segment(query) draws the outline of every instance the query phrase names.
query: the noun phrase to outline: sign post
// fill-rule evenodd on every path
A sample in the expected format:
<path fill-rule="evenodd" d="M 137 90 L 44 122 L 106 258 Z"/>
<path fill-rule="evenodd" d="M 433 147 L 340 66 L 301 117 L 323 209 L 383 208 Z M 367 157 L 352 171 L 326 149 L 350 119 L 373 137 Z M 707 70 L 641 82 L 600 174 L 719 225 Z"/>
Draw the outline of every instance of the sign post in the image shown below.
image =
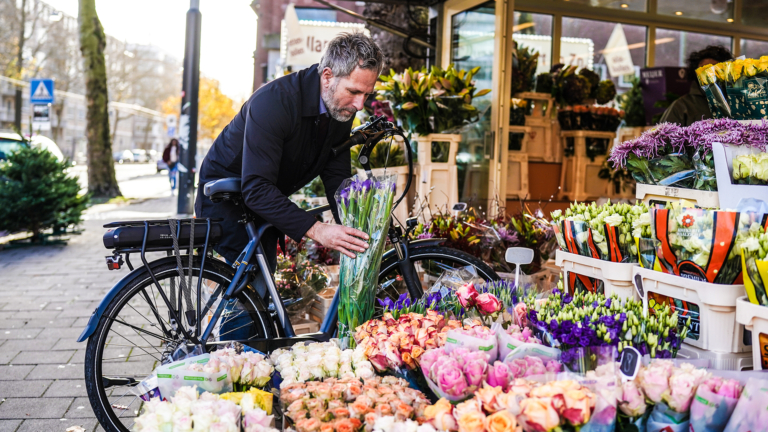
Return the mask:
<path fill-rule="evenodd" d="M 196 159 L 198 114 L 200 47 L 201 15 L 199 8 L 199 0 L 190 0 L 190 8 L 187 13 L 185 49 L 182 90 L 181 113 L 178 130 L 179 134 L 180 156 L 178 165 L 179 173 L 179 191 L 177 209 L 178 214 L 194 214 Z"/>
<path fill-rule="evenodd" d="M 54 81 L 51 79 L 32 79 L 30 82 L 30 103 L 32 107 L 32 119 L 31 123 L 33 131 L 48 131 L 51 129 L 50 106 L 54 101 Z"/>

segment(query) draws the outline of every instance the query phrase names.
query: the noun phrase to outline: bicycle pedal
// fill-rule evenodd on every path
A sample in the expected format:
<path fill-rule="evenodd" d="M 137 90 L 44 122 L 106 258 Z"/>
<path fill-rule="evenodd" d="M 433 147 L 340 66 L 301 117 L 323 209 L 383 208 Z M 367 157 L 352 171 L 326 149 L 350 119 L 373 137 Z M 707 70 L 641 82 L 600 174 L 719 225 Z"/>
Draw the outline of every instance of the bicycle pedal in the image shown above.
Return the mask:
<path fill-rule="evenodd" d="M 124 262 L 122 255 L 116 255 L 114 256 L 109 256 L 105 257 L 107 266 L 110 271 L 113 270 L 117 270 L 121 269 L 122 265 Z"/>

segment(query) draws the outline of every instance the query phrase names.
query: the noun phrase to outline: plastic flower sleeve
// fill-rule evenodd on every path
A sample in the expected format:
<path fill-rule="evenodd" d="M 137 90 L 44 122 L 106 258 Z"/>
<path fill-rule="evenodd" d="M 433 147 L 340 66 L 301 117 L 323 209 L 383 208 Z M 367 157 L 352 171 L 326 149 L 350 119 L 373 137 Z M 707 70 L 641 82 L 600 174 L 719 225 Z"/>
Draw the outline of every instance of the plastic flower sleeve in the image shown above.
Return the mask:
<path fill-rule="evenodd" d="M 726 91 L 731 112 L 731 117 L 738 120 L 751 120 L 765 118 L 768 107 L 768 75 L 758 59 L 738 59 L 726 64 Z"/>
<path fill-rule="evenodd" d="M 698 68 L 696 72 L 700 85 L 706 97 L 710 110 L 715 118 L 724 118 L 731 117 L 730 108 L 724 92 L 720 85 L 725 86 L 725 64 L 721 63 L 716 65 L 708 65 Z"/>
<path fill-rule="evenodd" d="M 764 430 L 768 422 L 768 380 L 762 380 L 754 378 L 750 378 L 745 387 L 730 418 L 724 432 L 731 432 L 754 431 Z"/>
<path fill-rule="evenodd" d="M 355 340 L 349 337 L 355 328 L 372 318 L 378 284 L 379 269 L 388 231 L 396 184 L 396 175 L 386 175 L 364 180 L 358 176 L 344 181 L 335 195 L 342 224 L 364 232 L 369 235 L 368 248 L 365 252 L 360 253 L 353 259 L 342 254 L 340 262 L 339 305 L 338 311 L 339 321 L 339 336 L 342 340 L 347 339 L 351 347 L 355 347 Z"/>
<path fill-rule="evenodd" d="M 652 209 L 652 226 L 655 238 L 658 239 L 657 255 L 660 267 L 663 272 L 700 281 L 721 284 L 735 284 L 741 282 L 741 273 L 740 258 L 733 247 L 736 239 L 740 212 L 706 210 L 695 208 L 687 208 L 674 204 L 670 209 Z"/>
<path fill-rule="evenodd" d="M 690 424 L 691 430 L 698 432 L 722 432 L 725 428 L 735 408 L 738 401 L 738 394 L 735 394 L 736 397 L 731 397 L 712 391 L 712 389 L 705 385 L 700 385 L 696 391 L 696 395 L 691 404 L 690 411 Z"/>

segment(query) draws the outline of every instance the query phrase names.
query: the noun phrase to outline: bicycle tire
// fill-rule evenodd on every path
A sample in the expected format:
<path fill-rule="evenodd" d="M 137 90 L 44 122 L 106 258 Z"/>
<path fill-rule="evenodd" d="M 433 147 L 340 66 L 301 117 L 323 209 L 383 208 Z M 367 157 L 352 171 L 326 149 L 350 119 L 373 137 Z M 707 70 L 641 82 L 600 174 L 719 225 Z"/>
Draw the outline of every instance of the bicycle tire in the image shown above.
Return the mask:
<path fill-rule="evenodd" d="M 486 280 L 500 280 L 499 276 L 490 266 L 480 259 L 472 255 L 462 251 L 442 246 L 430 246 L 428 247 L 420 247 L 409 249 L 409 256 L 412 261 L 422 261 L 428 259 L 432 259 L 456 263 L 462 266 L 473 266 L 477 269 L 479 276 Z M 398 260 L 397 256 L 392 256 L 383 261 L 380 268 L 379 279 L 380 284 L 393 271 L 397 271 Z"/>
<path fill-rule="evenodd" d="M 104 387 L 102 371 L 102 361 L 107 337 L 116 318 L 120 317 L 118 308 L 123 308 L 136 295 L 154 285 L 148 271 L 136 275 L 112 300 L 102 316 L 96 329 L 87 342 L 85 360 L 85 383 L 91 406 L 99 422 L 106 432 L 129 432 L 128 428 L 115 413 L 113 406 L 117 402 L 112 402 Z M 275 326 L 269 313 L 260 296 L 247 287 L 238 297 L 251 311 L 255 311 L 260 321 L 252 320 L 254 326 L 259 326 L 257 330 L 268 338 L 275 337 Z M 219 285 L 230 282 L 236 273 L 233 268 L 221 261 L 207 258 L 203 272 L 203 279 L 213 281 L 220 280 Z M 176 263 L 168 262 L 151 268 L 159 282 L 178 275 Z M 193 280 L 197 280 L 200 270 L 201 258 L 195 257 L 193 264 Z M 184 264 L 184 274 L 187 275 L 188 257 L 184 256 L 181 260 Z"/>

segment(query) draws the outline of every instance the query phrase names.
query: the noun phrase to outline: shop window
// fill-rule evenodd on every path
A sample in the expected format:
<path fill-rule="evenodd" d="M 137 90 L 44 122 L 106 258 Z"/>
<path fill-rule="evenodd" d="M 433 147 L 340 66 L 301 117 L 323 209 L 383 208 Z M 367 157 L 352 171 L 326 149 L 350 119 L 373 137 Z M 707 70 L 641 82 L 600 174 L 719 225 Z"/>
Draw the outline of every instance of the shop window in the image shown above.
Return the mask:
<path fill-rule="evenodd" d="M 741 20 L 743 24 L 753 26 L 761 27 L 763 28 L 768 27 L 768 8 L 768 0 L 749 0 L 741 2 Z"/>
<path fill-rule="evenodd" d="M 560 43 L 560 62 L 569 65 L 574 65 L 591 69 L 600 75 L 601 79 L 610 79 L 614 81 L 618 93 L 623 93 L 631 88 L 631 81 L 626 76 L 636 75 L 640 68 L 644 67 L 646 55 L 646 26 L 641 26 L 568 17 L 562 17 L 562 37 Z"/>
<path fill-rule="evenodd" d="M 666 29 L 659 28 L 656 30 L 655 49 L 655 66 L 686 66 L 687 57 L 693 52 L 703 49 L 710 45 L 717 45 L 722 46 L 730 50 L 732 45 L 731 37 Z"/>
<path fill-rule="evenodd" d="M 551 59 L 552 45 L 552 27 L 553 17 L 550 15 L 515 11 L 514 16 L 513 38 L 519 47 L 527 47 L 533 49 L 539 54 L 536 74 L 549 71 L 552 65 Z"/>
<path fill-rule="evenodd" d="M 724 22 L 733 22 L 733 1 L 729 0 L 700 0 L 696 1 L 686 0 L 664 0 L 658 2 L 657 13 L 663 15 L 679 16 L 683 18 Z"/>
<path fill-rule="evenodd" d="M 563 0 L 572 3 L 589 6 L 613 9 L 627 10 L 641 12 L 647 12 L 647 0 Z"/>
<path fill-rule="evenodd" d="M 472 100 L 480 115 L 477 123 L 461 131 L 462 139 L 460 143 L 456 160 L 458 171 L 459 200 L 476 207 L 480 206 L 485 207 L 489 196 L 489 183 L 490 161 L 494 153 L 494 143 L 490 125 L 492 92 L 484 96 Z M 469 70 L 478 66 L 482 67 L 475 76 L 476 89 L 492 89 L 492 84 L 495 26 L 495 2 L 491 1 L 452 16 L 452 46 L 451 61 L 457 69 Z"/>
<path fill-rule="evenodd" d="M 764 41 L 748 39 L 742 39 L 740 45 L 740 54 L 745 56 L 748 58 L 759 58 L 762 56 L 768 56 L 768 41 Z"/>

